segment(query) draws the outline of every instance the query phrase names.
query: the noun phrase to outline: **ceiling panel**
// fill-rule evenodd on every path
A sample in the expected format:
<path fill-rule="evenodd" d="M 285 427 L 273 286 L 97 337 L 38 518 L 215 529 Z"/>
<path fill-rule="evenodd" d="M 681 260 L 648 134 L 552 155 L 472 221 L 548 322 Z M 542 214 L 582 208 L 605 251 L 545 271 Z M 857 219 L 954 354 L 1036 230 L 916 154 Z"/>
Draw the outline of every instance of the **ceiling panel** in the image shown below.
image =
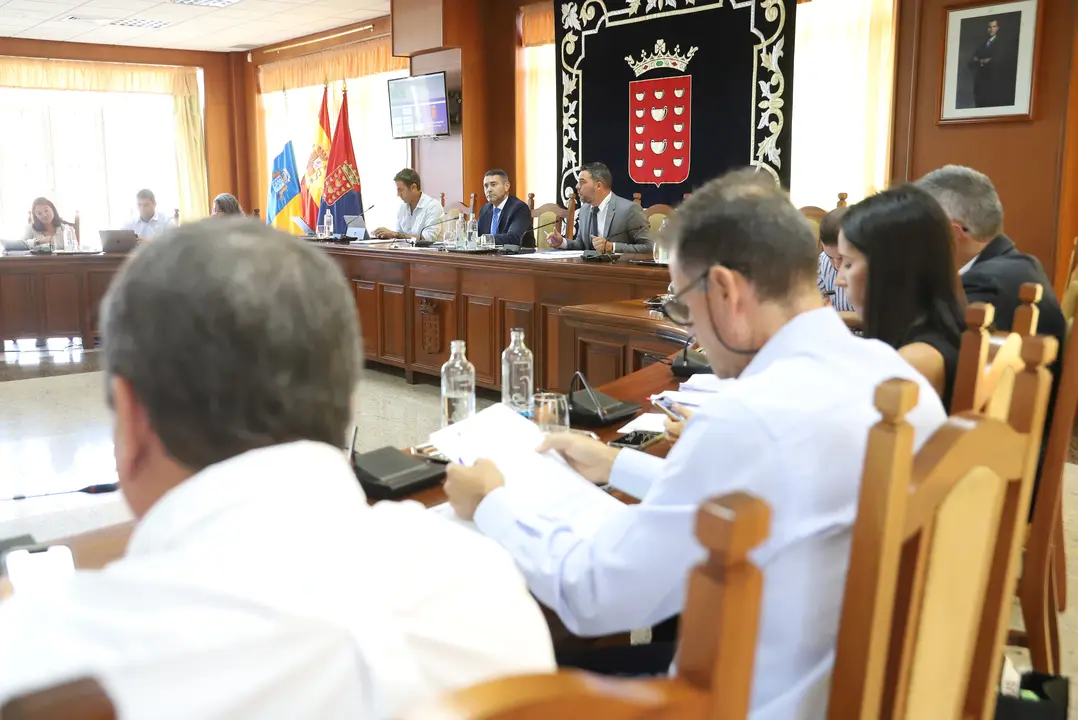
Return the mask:
<path fill-rule="evenodd" d="M 241 0 L 224 8 L 183 5 L 167 0 L 0 0 L 0 36 L 107 44 L 121 43 L 146 47 L 224 51 L 229 51 L 238 46 L 257 47 L 286 41 L 302 35 L 328 30 L 362 20 L 388 15 L 390 0 Z M 167 22 L 169 26 L 159 29 L 118 27 L 108 22 L 122 20 L 150 20 Z"/>

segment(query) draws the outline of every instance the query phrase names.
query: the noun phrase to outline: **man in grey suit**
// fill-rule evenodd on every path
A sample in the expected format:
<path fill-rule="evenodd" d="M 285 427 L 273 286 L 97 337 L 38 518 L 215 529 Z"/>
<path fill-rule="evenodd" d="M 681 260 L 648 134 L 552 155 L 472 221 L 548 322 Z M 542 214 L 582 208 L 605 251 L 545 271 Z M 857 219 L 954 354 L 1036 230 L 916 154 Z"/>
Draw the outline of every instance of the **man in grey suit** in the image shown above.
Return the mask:
<path fill-rule="evenodd" d="M 581 169 L 577 189 L 581 202 L 574 238 L 567 242 L 557 229 L 548 238 L 552 246 L 560 249 L 581 250 L 595 250 L 602 253 L 652 253 L 653 240 L 650 236 L 650 224 L 641 207 L 632 201 L 616 195 L 611 191 L 612 177 L 609 168 L 601 163 L 589 163 Z"/>

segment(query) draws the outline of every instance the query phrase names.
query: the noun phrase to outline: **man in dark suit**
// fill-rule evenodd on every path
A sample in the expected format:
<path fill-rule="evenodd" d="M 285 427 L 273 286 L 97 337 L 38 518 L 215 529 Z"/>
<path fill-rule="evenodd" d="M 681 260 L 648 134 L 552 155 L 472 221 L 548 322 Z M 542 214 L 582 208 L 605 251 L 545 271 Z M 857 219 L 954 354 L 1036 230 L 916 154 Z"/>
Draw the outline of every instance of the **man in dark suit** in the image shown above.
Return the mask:
<path fill-rule="evenodd" d="M 978 45 L 968 64 L 973 73 L 974 83 L 973 90 L 975 107 L 994 107 L 1014 104 L 1015 82 L 1015 75 L 1011 70 L 1011 64 L 1006 39 L 999 34 L 999 21 L 995 18 L 990 18 L 987 23 L 985 42 Z"/>
<path fill-rule="evenodd" d="M 601 163 L 589 163 L 584 166 L 580 172 L 577 190 L 581 200 L 580 210 L 577 216 L 575 237 L 567 243 L 557 228 L 549 237 L 551 245 L 557 248 L 573 250 L 593 250 L 603 253 L 639 253 L 651 255 L 653 246 L 648 219 L 641 207 L 631 200 L 615 195 L 612 191 L 612 176 L 608 167 Z"/>
<path fill-rule="evenodd" d="M 492 169 L 484 175 L 484 192 L 488 202 L 480 209 L 478 231 L 480 235 L 493 235 L 496 246 L 511 245 L 529 247 L 535 247 L 531 213 L 526 203 L 514 196 L 509 194 L 510 186 L 508 175 L 504 170 Z"/>
<path fill-rule="evenodd" d="M 1046 429 L 1050 425 L 1061 368 L 1060 360 L 1065 346 L 1067 325 L 1051 283 L 1037 257 L 1019 252 L 1014 244 L 1003 232 L 1003 207 L 991 180 L 981 173 L 966 167 L 949 165 L 928 174 L 916 183 L 936 198 L 951 219 L 956 243 L 957 260 L 964 290 L 969 303 L 983 302 L 992 304 L 995 309 L 995 327 L 1006 332 L 1012 329 L 1015 312 L 1020 304 L 1019 287 L 1026 283 L 1039 283 L 1043 288 L 1037 334 L 1054 336 L 1059 341 L 1059 356 L 1050 369 L 1053 374 L 1053 391 L 1049 403 Z"/>

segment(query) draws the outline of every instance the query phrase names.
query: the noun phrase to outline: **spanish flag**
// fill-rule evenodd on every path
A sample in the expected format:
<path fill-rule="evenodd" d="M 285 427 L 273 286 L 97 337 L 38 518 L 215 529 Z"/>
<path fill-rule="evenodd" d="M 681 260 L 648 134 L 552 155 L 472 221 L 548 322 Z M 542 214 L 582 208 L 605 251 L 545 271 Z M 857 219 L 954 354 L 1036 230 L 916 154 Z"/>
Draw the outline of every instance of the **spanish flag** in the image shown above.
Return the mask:
<path fill-rule="evenodd" d="M 266 221 L 268 225 L 291 234 L 299 234 L 299 230 L 291 219 L 294 216 L 299 216 L 301 212 L 301 194 L 292 142 L 288 141 L 281 152 L 274 160 L 267 203 Z"/>
<path fill-rule="evenodd" d="M 320 211 L 322 218 L 328 210 L 332 215 L 335 234 L 346 234 L 348 227 L 347 218 L 363 216 L 361 186 L 349 127 L 347 90 L 345 90 L 330 153 Z"/>
<path fill-rule="evenodd" d="M 319 116 L 319 120 L 313 145 L 300 186 L 301 192 L 302 217 L 313 230 L 319 223 L 319 209 L 322 198 L 325 176 L 331 145 L 331 128 L 328 107 L 328 86 L 325 86 Z"/>

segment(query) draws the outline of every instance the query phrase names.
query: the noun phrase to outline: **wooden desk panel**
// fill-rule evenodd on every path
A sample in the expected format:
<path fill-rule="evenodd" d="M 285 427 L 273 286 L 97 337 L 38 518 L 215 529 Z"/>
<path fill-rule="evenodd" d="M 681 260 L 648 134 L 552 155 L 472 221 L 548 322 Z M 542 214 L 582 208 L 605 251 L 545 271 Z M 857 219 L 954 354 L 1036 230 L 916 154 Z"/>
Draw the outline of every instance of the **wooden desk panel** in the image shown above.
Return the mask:
<path fill-rule="evenodd" d="M 565 307 L 559 312 L 562 319 L 561 363 L 572 372 L 579 369 L 592 384 L 606 384 L 635 372 L 665 358 L 683 347 L 689 336 L 687 329 L 671 322 L 658 311 L 651 310 L 640 300 L 629 300 Z"/>
<path fill-rule="evenodd" d="M 611 264 L 586 263 L 578 259 L 544 259 L 463 254 L 372 246 L 359 247 L 319 244 L 336 261 L 353 286 L 357 307 L 364 329 L 366 359 L 403 368 L 409 382 L 415 372 L 437 375 L 449 354 L 449 343 L 456 338 L 466 340 L 468 357 L 475 366 L 478 385 L 495 390 L 500 387 L 500 356 L 514 327 L 525 328 L 525 341 L 535 355 L 536 387 L 564 392 L 575 368 L 572 355 L 561 349 L 562 328 L 561 309 L 567 306 L 646 297 L 665 291 L 670 279 L 666 269 L 631 265 L 627 261 Z M 635 365 L 630 363 L 621 366 L 622 374 Z M 377 333 L 367 327 L 377 321 Z"/>
<path fill-rule="evenodd" d="M 125 255 L 100 254 L 67 256 L 0 256 L 0 341 L 8 339 L 77 336 L 82 337 L 84 349 L 92 347 L 94 337 L 99 331 L 99 314 L 100 304 L 111 280 L 125 259 Z"/>

